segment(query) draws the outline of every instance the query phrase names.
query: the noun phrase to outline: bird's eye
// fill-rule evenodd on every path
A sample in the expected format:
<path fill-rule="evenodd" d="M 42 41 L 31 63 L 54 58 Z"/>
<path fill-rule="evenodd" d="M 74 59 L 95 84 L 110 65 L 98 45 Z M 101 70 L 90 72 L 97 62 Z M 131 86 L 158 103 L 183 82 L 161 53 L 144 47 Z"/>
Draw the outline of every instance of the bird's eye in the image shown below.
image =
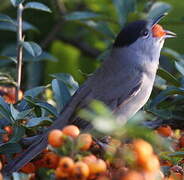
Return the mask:
<path fill-rule="evenodd" d="M 149 35 L 149 30 L 148 29 L 144 29 L 141 34 L 142 34 L 143 37 L 148 37 Z"/>

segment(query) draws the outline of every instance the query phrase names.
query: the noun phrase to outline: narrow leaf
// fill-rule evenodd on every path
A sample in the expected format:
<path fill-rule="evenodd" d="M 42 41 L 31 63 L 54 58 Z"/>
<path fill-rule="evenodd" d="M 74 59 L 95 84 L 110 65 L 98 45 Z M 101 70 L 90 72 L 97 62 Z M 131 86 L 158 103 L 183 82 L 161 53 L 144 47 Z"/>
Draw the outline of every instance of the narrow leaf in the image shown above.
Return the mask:
<path fill-rule="evenodd" d="M 29 96 L 33 98 L 37 96 L 42 93 L 45 89 L 45 86 L 38 86 L 40 87 L 36 87 L 26 91 L 25 94 L 25 96 Z"/>
<path fill-rule="evenodd" d="M 99 17 L 100 17 L 100 15 L 92 12 L 82 11 L 84 12 L 81 11 L 79 12 L 73 12 L 69 14 L 64 16 L 65 20 L 71 21 L 72 20 L 82 20 L 93 19 Z"/>
<path fill-rule="evenodd" d="M 28 127 L 33 127 L 38 126 L 44 124 L 48 124 L 49 126 L 52 122 L 52 120 L 50 118 L 46 117 L 40 117 L 38 118 L 34 118 L 30 119 L 26 125 Z"/>
<path fill-rule="evenodd" d="M 171 5 L 167 3 L 163 2 L 157 2 L 155 3 L 154 3 L 150 10 L 148 14 L 148 18 L 150 19 L 154 19 L 161 15 L 163 15 L 165 13 L 169 12 L 171 9 Z"/>
<path fill-rule="evenodd" d="M 10 0 L 10 2 L 11 2 L 13 6 L 17 6 L 21 3 L 25 1 L 23 0 Z"/>
<path fill-rule="evenodd" d="M 170 84 L 175 86 L 180 87 L 181 85 L 180 81 L 174 77 L 174 76 L 164 69 L 163 68 L 159 68 L 157 72 L 157 74 L 165 80 Z"/>
<path fill-rule="evenodd" d="M 22 151 L 22 149 L 20 145 L 21 144 L 13 143 L 7 143 L 0 145 L 0 154 L 11 154 L 18 153 Z"/>
<path fill-rule="evenodd" d="M 23 47 L 28 51 L 26 52 L 28 52 L 33 56 L 35 57 L 41 55 L 42 51 L 42 49 L 37 43 L 33 42 L 22 42 Z"/>
<path fill-rule="evenodd" d="M 0 14 L 0 21 L 4 22 L 8 22 L 14 24 L 14 20 L 12 19 L 10 19 L 12 18 L 8 16 L 3 14 Z"/>
<path fill-rule="evenodd" d="M 181 63 L 177 62 L 175 62 L 175 66 L 178 71 L 184 76 L 184 63 L 179 62 Z"/>
<path fill-rule="evenodd" d="M 41 3 L 37 2 L 29 2 L 25 5 L 25 9 L 34 9 L 43 11 L 51 13 L 51 10 L 45 5 Z"/>
<path fill-rule="evenodd" d="M 52 82 L 52 88 L 54 93 L 54 97 L 56 101 L 57 105 L 57 108 L 60 113 L 61 110 L 68 101 L 69 101 L 70 97 L 71 97 L 66 85 L 60 80 L 54 79 Z"/>

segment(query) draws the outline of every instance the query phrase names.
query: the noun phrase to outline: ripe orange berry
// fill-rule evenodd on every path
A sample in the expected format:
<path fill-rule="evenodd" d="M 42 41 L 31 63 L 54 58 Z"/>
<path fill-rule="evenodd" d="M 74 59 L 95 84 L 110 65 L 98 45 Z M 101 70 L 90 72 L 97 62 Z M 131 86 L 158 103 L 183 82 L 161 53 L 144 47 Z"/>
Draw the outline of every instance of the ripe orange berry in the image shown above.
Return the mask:
<path fill-rule="evenodd" d="M 105 161 L 102 160 L 102 159 L 98 159 L 95 161 L 89 161 L 87 165 L 88 165 L 90 173 L 91 174 L 97 174 L 106 172 L 107 168 L 107 166 L 105 162 Z"/>
<path fill-rule="evenodd" d="M 56 129 L 54 130 L 53 130 L 49 133 L 48 138 L 48 142 L 51 146 L 56 147 L 60 147 L 63 143 L 64 139 L 63 141 L 63 135 L 62 131 L 61 131 L 57 129 Z"/>
<path fill-rule="evenodd" d="M 1 161 L 0 162 L 0 170 L 2 170 L 3 165 Z"/>
<path fill-rule="evenodd" d="M 13 130 L 12 126 L 5 126 L 3 129 L 9 134 L 7 135 L 12 135 L 13 134 Z"/>
<path fill-rule="evenodd" d="M 65 135 L 75 138 L 80 134 L 80 131 L 78 127 L 74 125 L 69 125 L 65 127 L 65 129 L 64 127 L 62 131 Z"/>
<path fill-rule="evenodd" d="M 89 168 L 87 164 L 81 161 L 79 161 L 75 163 L 72 171 L 72 177 L 75 179 L 79 180 L 87 178 L 89 175 Z"/>
<path fill-rule="evenodd" d="M 128 173 L 120 178 L 120 180 L 144 180 L 144 178 L 141 173 L 140 173 L 136 171 L 129 171 Z"/>
<path fill-rule="evenodd" d="M 71 172 L 71 170 L 72 170 L 74 166 L 74 162 L 73 159 L 72 159 L 69 157 L 64 157 L 60 158 L 59 162 L 58 167 L 64 171 L 62 172 Z"/>
<path fill-rule="evenodd" d="M 57 178 L 65 179 L 66 177 L 66 180 L 69 176 L 69 173 L 64 171 L 59 167 L 57 167 L 55 171 L 55 174 Z"/>
<path fill-rule="evenodd" d="M 151 155 L 147 157 L 147 161 L 144 162 L 144 164 L 142 164 L 142 168 L 143 167 L 145 171 L 150 172 L 155 172 L 159 170 L 160 166 L 159 160 L 158 160 L 157 156 L 153 154 L 154 155 Z"/>
<path fill-rule="evenodd" d="M 54 168 L 55 169 L 58 165 L 59 160 L 59 156 L 53 152 L 48 152 L 44 154 L 42 161 L 44 164 L 43 166 L 49 168 Z"/>
<path fill-rule="evenodd" d="M 7 134 L 3 134 L 2 136 L 2 140 L 4 143 L 9 141 L 9 135 Z"/>
<path fill-rule="evenodd" d="M 87 164 L 92 161 L 96 161 L 97 160 L 96 156 L 95 156 L 91 154 L 92 155 L 90 155 L 83 157 L 82 161 L 86 163 Z"/>
<path fill-rule="evenodd" d="M 153 35 L 155 37 L 159 37 L 157 38 L 163 37 L 166 33 L 161 25 L 157 24 L 155 25 L 154 25 L 152 29 Z"/>
<path fill-rule="evenodd" d="M 161 127 L 157 128 L 157 132 L 161 135 L 167 137 L 174 135 L 173 134 L 173 132 L 170 126 L 166 125 L 168 126 L 159 126 Z"/>
<path fill-rule="evenodd" d="M 3 180 L 3 176 L 1 172 L 0 175 L 0 180 Z"/>
<path fill-rule="evenodd" d="M 133 147 L 137 160 L 138 164 L 144 164 L 147 160 L 147 158 L 153 154 L 153 149 L 151 145 L 147 142 L 141 139 L 138 139 L 133 142 Z"/>
<path fill-rule="evenodd" d="M 27 173 L 27 174 L 31 173 L 35 173 L 35 167 L 33 163 L 30 162 L 25 165 L 20 169 L 23 173 Z"/>
<path fill-rule="evenodd" d="M 182 148 L 184 147 L 184 136 L 181 136 L 179 140 L 179 147 Z"/>
<path fill-rule="evenodd" d="M 86 133 L 87 134 L 80 134 L 77 139 L 77 146 L 78 146 L 80 150 L 88 150 L 92 144 L 92 140 L 93 142 L 92 137 L 91 135 Z"/>

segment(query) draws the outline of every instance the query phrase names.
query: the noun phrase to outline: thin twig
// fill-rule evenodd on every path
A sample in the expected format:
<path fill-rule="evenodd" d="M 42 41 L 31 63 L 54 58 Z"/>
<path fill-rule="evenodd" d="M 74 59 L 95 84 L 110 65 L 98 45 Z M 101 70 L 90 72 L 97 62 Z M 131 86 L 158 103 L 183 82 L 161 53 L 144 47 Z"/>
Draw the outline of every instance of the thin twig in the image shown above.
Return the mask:
<path fill-rule="evenodd" d="M 17 14 L 17 72 L 16 70 L 17 74 L 17 86 L 16 97 L 16 101 L 18 101 L 18 95 L 21 85 L 22 69 L 23 53 L 23 46 L 21 44 L 22 40 L 23 42 L 22 27 L 22 18 L 23 10 L 24 8 L 22 4 L 21 3 L 18 5 Z"/>

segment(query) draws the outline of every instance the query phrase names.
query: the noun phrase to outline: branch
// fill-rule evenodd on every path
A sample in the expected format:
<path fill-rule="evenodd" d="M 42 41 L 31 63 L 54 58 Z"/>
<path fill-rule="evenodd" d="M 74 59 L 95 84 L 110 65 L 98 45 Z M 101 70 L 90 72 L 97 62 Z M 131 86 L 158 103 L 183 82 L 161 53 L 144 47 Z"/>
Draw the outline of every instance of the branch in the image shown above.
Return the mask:
<path fill-rule="evenodd" d="M 23 40 L 22 31 L 22 16 L 23 10 L 24 8 L 22 4 L 21 3 L 18 5 L 17 16 L 17 86 L 16 97 L 16 101 L 18 101 L 19 97 L 18 99 L 18 94 L 20 90 L 21 83 L 22 69 L 23 53 L 23 48 L 21 44 L 22 40 Z"/>

